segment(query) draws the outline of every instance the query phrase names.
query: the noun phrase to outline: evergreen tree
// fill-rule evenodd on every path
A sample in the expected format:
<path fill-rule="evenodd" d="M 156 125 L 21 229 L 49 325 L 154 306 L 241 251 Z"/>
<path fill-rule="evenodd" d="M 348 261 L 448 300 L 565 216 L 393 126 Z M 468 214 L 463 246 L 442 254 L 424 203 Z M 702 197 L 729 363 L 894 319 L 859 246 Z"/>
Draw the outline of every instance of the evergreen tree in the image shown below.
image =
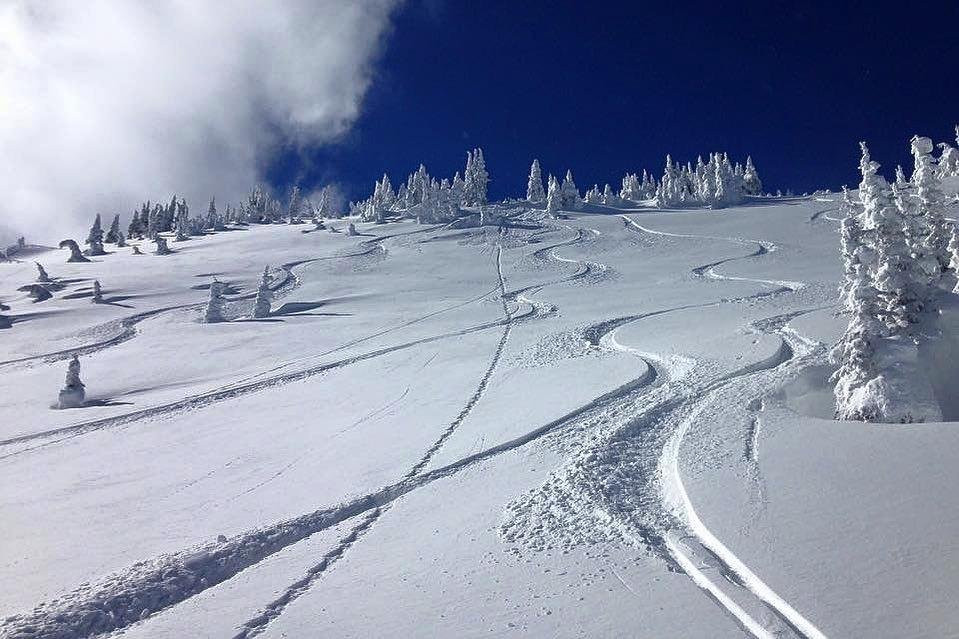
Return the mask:
<path fill-rule="evenodd" d="M 224 321 L 223 309 L 224 303 L 222 296 L 222 284 L 214 278 L 210 285 L 210 294 L 204 315 L 204 323 L 215 323 Z"/>
<path fill-rule="evenodd" d="M 120 227 L 119 214 L 116 214 L 106 235 L 105 242 L 115 244 L 119 242 L 120 234 L 121 236 Z"/>
<path fill-rule="evenodd" d="M 572 176 L 571 170 L 568 170 L 560 188 L 561 194 L 561 206 L 565 209 L 575 209 L 579 208 L 582 202 L 580 195 Z"/>
<path fill-rule="evenodd" d="M 91 301 L 93 303 L 98 304 L 103 302 L 101 285 L 98 280 L 94 280 L 93 285 L 93 295 Z"/>
<path fill-rule="evenodd" d="M 948 250 L 949 235 L 944 216 L 945 202 L 941 186 L 941 178 L 935 169 L 932 157 L 933 143 L 929 138 L 914 136 L 911 141 L 911 150 L 914 160 L 914 169 L 911 180 L 914 187 L 917 206 L 916 215 L 922 218 L 921 224 L 925 231 L 924 241 L 926 249 L 938 262 L 941 274 L 949 269 L 950 256 Z"/>
<path fill-rule="evenodd" d="M 467 206 L 482 206 L 487 204 L 487 190 L 489 178 L 482 149 L 477 147 L 472 153 L 468 153 L 466 172 L 464 176 L 464 201 Z"/>
<path fill-rule="evenodd" d="M 602 203 L 608 206 L 614 206 L 619 204 L 618 199 L 611 186 L 607 183 L 604 188 L 602 199 Z"/>
<path fill-rule="evenodd" d="M 264 318 L 270 315 L 273 296 L 273 292 L 270 288 L 271 278 L 269 272 L 269 266 L 265 266 L 256 295 L 252 316 L 255 318 Z"/>
<path fill-rule="evenodd" d="M 90 245 L 89 254 L 92 255 L 105 255 L 105 252 L 103 248 L 103 233 L 101 225 L 101 219 L 100 214 L 97 214 L 94 222 L 89 232 L 88 237 L 85 242 L 86 244 Z"/>
<path fill-rule="evenodd" d="M 53 282 L 44 268 L 39 262 L 34 262 L 38 270 L 38 276 L 37 281 L 41 283 L 48 283 Z"/>
<path fill-rule="evenodd" d="M 748 195 L 761 195 L 763 186 L 757 171 L 752 161 L 751 156 L 747 156 L 746 165 L 742 176 L 743 192 Z"/>
<path fill-rule="evenodd" d="M 953 272 L 959 274 L 959 235 L 955 226 L 951 227 L 950 240 L 948 247 L 951 256 L 950 261 L 950 267 Z M 958 278 L 953 292 L 959 293 L 959 279 Z"/>
<path fill-rule="evenodd" d="M 288 222 L 291 224 L 299 223 L 300 219 L 302 204 L 300 193 L 299 185 L 294 185 L 291 192 L 288 210 Z"/>
<path fill-rule="evenodd" d="M 193 226 L 191 223 L 189 215 L 189 208 L 185 200 L 185 198 L 175 203 L 175 222 L 176 240 L 179 241 L 187 240 L 193 233 Z"/>
<path fill-rule="evenodd" d="M 559 182 L 554 176 L 550 175 L 548 181 L 548 190 L 546 202 L 546 210 L 550 217 L 557 217 L 559 209 L 561 208 L 563 196 Z"/>
<path fill-rule="evenodd" d="M 538 159 L 534 159 L 531 166 L 528 180 L 527 195 L 527 201 L 531 203 L 536 203 L 543 202 L 546 197 L 544 189 L 540 165 Z"/>
<path fill-rule="evenodd" d="M 85 386 L 80 377 L 80 363 L 77 355 L 74 354 L 69 364 L 64 388 L 59 391 L 58 402 L 59 409 L 73 408 L 83 406 L 85 399 Z"/>

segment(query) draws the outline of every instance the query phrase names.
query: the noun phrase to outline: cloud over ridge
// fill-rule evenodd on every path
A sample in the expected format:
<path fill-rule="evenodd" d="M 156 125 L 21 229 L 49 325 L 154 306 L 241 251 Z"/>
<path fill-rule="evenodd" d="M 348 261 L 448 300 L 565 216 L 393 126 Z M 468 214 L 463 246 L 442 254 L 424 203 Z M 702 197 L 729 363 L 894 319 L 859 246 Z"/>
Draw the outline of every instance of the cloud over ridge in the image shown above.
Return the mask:
<path fill-rule="evenodd" d="M 175 192 L 186 196 L 192 208 L 202 210 L 211 195 L 234 199 L 251 186 L 273 145 L 284 141 L 306 146 L 334 142 L 357 118 L 397 1 L 393 0 L 296 0 L 197 2 L 190 0 L 129 1 L 125 0 L 13 0 L 0 7 L 0 185 L 0 226 L 50 240 L 64 232 L 77 233 L 98 213 L 127 215 L 140 199 L 168 197 Z"/>

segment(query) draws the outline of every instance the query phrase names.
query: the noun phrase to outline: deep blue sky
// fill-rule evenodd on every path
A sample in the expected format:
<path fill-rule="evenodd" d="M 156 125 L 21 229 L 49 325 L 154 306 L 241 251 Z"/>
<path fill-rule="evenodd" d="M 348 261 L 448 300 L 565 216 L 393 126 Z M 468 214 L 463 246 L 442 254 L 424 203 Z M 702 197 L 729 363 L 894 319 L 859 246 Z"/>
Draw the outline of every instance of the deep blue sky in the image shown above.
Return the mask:
<path fill-rule="evenodd" d="M 660 174 L 666 152 L 682 162 L 718 149 L 741 161 L 751 153 L 767 188 L 802 191 L 857 183 L 858 139 L 867 140 L 875 158 L 890 175 L 897 162 L 908 168 L 908 140 L 914 132 L 954 143 L 952 127 L 959 119 L 959 10 L 953 2 L 860 5 L 760 2 L 736 6 L 721 2 L 612 2 L 597 7 L 585 2 L 537 1 L 412 1 L 398 13 L 362 115 L 353 132 L 340 144 L 311 152 L 306 165 L 286 154 L 269 171 L 274 185 L 281 188 L 296 178 L 307 186 L 335 179 L 353 200 L 368 195 L 374 179 L 388 171 L 395 184 L 423 162 L 434 176 L 450 176 L 463 165 L 467 148 L 482 146 L 491 176 L 491 197 L 523 196 L 530 160 L 538 156 L 546 172 L 561 174 L 570 167 L 580 188 L 607 181 L 617 186 L 624 172 L 651 169 Z"/>

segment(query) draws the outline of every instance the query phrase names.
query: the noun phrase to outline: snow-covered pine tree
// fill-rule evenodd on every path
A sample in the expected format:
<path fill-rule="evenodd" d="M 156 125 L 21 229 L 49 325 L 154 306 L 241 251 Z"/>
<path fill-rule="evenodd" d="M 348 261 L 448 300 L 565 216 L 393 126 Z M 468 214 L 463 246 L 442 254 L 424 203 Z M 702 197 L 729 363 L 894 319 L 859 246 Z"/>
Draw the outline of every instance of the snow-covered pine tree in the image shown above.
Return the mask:
<path fill-rule="evenodd" d="M 482 206 L 487 204 L 487 193 L 489 178 L 482 149 L 477 147 L 472 153 L 468 153 L 466 172 L 464 176 L 464 201 L 467 206 Z"/>
<path fill-rule="evenodd" d="M 112 243 L 117 244 L 121 235 L 120 226 L 119 214 L 116 214 L 106 235 L 104 241 L 107 243 Z"/>
<path fill-rule="evenodd" d="M 271 279 L 268 264 L 264 269 L 255 299 L 252 315 L 255 318 L 264 318 L 270 315 L 273 296 L 273 292 L 270 287 Z"/>
<path fill-rule="evenodd" d="M 643 199 L 645 195 L 637 175 L 627 173 L 622 180 L 622 185 L 619 196 L 623 200 L 637 201 Z M 644 175 L 645 178 L 645 170 Z"/>
<path fill-rule="evenodd" d="M 172 253 L 168 245 L 166 238 L 158 234 L 154 238 L 156 245 L 155 255 L 166 255 Z"/>
<path fill-rule="evenodd" d="M 74 354 L 69 364 L 64 388 L 59 391 L 58 400 L 58 406 L 60 409 L 73 408 L 83 406 L 85 399 L 85 386 L 80 378 L 80 363 L 77 355 Z"/>
<path fill-rule="evenodd" d="M 950 267 L 953 272 L 959 274 L 959 233 L 957 230 L 956 226 L 952 226 L 950 233 L 950 241 L 948 247 L 950 254 Z M 959 280 L 958 278 L 953 292 L 959 293 Z"/>
<path fill-rule="evenodd" d="M 588 189 L 584 197 L 585 202 L 592 204 L 602 204 L 602 193 L 599 189 L 598 185 L 594 184 L 590 189 Z"/>
<path fill-rule="evenodd" d="M 916 215 L 921 217 L 921 226 L 925 227 L 925 241 L 926 250 L 933 255 L 940 265 L 940 273 L 949 270 L 950 256 L 948 250 L 949 234 L 944 215 L 945 209 L 945 199 L 942 191 L 941 178 L 935 168 L 932 156 L 933 146 L 932 140 L 926 137 L 914 136 L 911 141 L 911 150 L 914 160 L 914 170 L 910 181 L 915 189 L 915 198 L 917 202 Z M 939 283 L 936 277 L 935 285 Z"/>
<path fill-rule="evenodd" d="M 534 159 L 531 166 L 528 179 L 527 194 L 527 201 L 531 203 L 539 203 L 544 201 L 546 196 L 544 188 L 540 165 L 538 159 Z"/>
<path fill-rule="evenodd" d="M 565 209 L 576 209 L 580 207 L 582 203 L 581 197 L 572 175 L 571 170 L 568 170 L 560 188 L 561 194 L 561 206 Z"/>
<path fill-rule="evenodd" d="M 220 215 L 218 214 L 215 201 L 215 196 L 211 198 L 208 208 L 205 227 L 214 231 L 220 231 L 224 230 Z"/>
<path fill-rule="evenodd" d="M 185 200 L 185 198 L 176 203 L 175 225 L 176 237 L 177 242 L 189 239 L 193 232 L 193 226 L 191 223 L 189 215 L 189 208 Z"/>
<path fill-rule="evenodd" d="M 861 278 L 867 278 L 871 282 L 868 259 L 864 260 L 864 255 L 866 251 L 865 240 L 865 232 L 862 226 L 860 207 L 852 201 L 848 189 L 844 186 L 840 209 L 843 215 L 840 227 L 840 243 L 844 269 L 844 276 L 839 288 L 839 298 L 841 307 L 846 311 L 851 311 L 853 307 L 852 292 Z"/>
<path fill-rule="evenodd" d="M 98 304 L 103 302 L 101 285 L 99 281 L 95 279 L 93 283 L 93 295 L 91 301 L 93 303 Z"/>
<path fill-rule="evenodd" d="M 937 165 L 939 178 L 953 177 L 959 174 L 959 151 L 954 147 L 946 143 L 940 143 L 938 146 L 942 149 Z"/>
<path fill-rule="evenodd" d="M 836 401 L 836 419 L 871 421 L 882 419 L 884 409 L 882 402 L 884 381 L 878 374 L 876 363 L 876 345 L 882 334 L 882 326 L 876 315 L 878 308 L 878 294 L 868 274 L 853 280 L 847 294 L 847 309 L 850 314 L 850 320 L 840 341 L 832 351 L 833 360 L 840 366 L 830 379 L 835 382 L 834 393 Z"/>
<path fill-rule="evenodd" d="M 560 185 L 558 181 L 554 176 L 550 175 L 548 181 L 548 189 L 546 203 L 546 210 L 549 215 L 554 218 L 558 216 L 558 212 L 562 205 L 563 197 Z"/>
<path fill-rule="evenodd" d="M 302 203 L 300 195 L 300 190 L 298 185 L 294 185 L 291 192 L 288 209 L 288 224 L 296 224 L 300 222 Z"/>
<path fill-rule="evenodd" d="M 39 262 L 34 262 L 38 270 L 38 276 L 37 281 L 41 283 L 49 283 L 52 281 L 48 274 L 44 268 Z"/>
<path fill-rule="evenodd" d="M 87 254 L 97 256 L 106 254 L 103 247 L 103 231 L 101 225 L 101 219 L 100 214 L 96 214 L 95 220 L 89 232 L 88 237 L 85 242 L 85 243 L 91 246 Z"/>
<path fill-rule="evenodd" d="M 215 323 L 224 321 L 223 309 L 224 303 L 222 295 L 222 283 L 214 278 L 210 285 L 209 294 L 209 299 L 204 314 L 204 323 Z"/>
<path fill-rule="evenodd" d="M 604 188 L 602 196 L 602 203 L 608 206 L 615 206 L 619 204 L 618 198 L 609 183 L 607 183 Z"/>
<path fill-rule="evenodd" d="M 901 189 L 908 187 L 908 182 L 901 165 L 897 165 L 895 171 L 895 177 L 894 184 Z"/>
<path fill-rule="evenodd" d="M 761 195 L 763 187 L 757 171 L 750 156 L 747 156 L 746 165 L 744 171 L 742 180 L 743 186 L 743 192 L 748 195 Z"/>

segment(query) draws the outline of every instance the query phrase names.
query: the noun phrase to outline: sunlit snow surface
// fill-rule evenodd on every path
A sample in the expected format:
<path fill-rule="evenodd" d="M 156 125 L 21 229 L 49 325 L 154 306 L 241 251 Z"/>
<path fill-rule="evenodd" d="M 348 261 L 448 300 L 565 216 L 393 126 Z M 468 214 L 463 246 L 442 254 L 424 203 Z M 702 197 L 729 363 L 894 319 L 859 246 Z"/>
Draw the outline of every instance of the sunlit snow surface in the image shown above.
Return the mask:
<path fill-rule="evenodd" d="M 952 497 L 959 478 L 959 434 L 952 424 L 881 426 L 831 422 L 826 351 L 844 326 L 833 305 L 839 271 L 835 201 L 825 198 L 762 200 L 723 211 L 590 208 L 555 221 L 519 208 L 506 228 L 450 229 L 406 222 L 359 226 L 359 238 L 296 226 L 254 226 L 171 244 L 172 256 L 134 255 L 125 247 L 88 264 L 65 264 L 66 251 L 40 250 L 0 266 L 0 296 L 14 325 L 0 332 L 0 563 L 7 585 L 0 596 L 0 636 L 78 637 L 111 631 L 122 637 L 456 637 L 518 635 L 544 637 L 941 637 L 959 625 L 953 594 L 959 584 L 959 508 Z M 79 351 L 88 406 L 53 410 L 72 353 Z M 273 266 L 275 295 L 271 318 L 247 320 L 260 274 Z M 227 323 L 199 323 L 212 277 L 227 284 Z M 36 280 L 36 259 L 59 284 L 52 300 L 35 303 L 17 289 Z M 106 304 L 91 304 L 92 279 L 100 280 Z"/>

